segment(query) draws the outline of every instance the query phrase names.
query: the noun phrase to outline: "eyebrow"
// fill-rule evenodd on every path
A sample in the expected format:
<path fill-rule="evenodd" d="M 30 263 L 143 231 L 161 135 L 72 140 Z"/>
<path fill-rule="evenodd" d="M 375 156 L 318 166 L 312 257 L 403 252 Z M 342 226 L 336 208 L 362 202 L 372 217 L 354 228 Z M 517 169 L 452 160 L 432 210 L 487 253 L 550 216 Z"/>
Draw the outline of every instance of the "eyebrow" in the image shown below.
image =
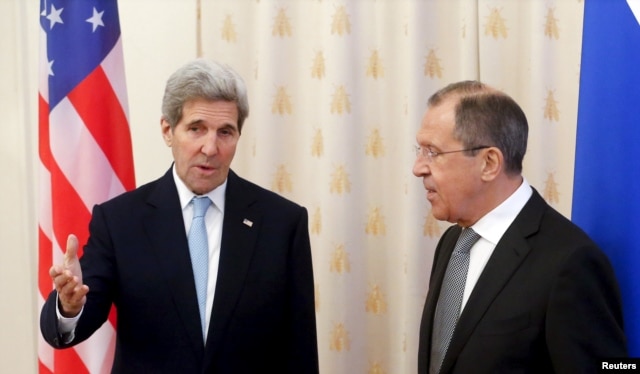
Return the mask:
<path fill-rule="evenodd" d="M 220 127 L 220 129 L 231 129 L 235 131 L 238 131 L 238 127 L 239 126 L 228 123 Z"/>
<path fill-rule="evenodd" d="M 184 124 L 187 126 L 198 124 L 204 121 L 201 119 L 196 119 L 194 120 L 193 120 Z"/>
<path fill-rule="evenodd" d="M 224 125 L 219 128 L 222 129 L 232 129 L 237 131 L 238 129 L 237 125 L 236 125 L 229 123 L 225 123 Z M 188 126 L 200 124 L 205 121 L 202 119 L 195 119 L 191 121 L 186 123 L 185 122 L 185 126 Z"/>
<path fill-rule="evenodd" d="M 423 148 L 438 150 L 441 148 L 431 142 L 427 142 L 423 144 L 419 143 L 417 143 L 417 145 Z"/>

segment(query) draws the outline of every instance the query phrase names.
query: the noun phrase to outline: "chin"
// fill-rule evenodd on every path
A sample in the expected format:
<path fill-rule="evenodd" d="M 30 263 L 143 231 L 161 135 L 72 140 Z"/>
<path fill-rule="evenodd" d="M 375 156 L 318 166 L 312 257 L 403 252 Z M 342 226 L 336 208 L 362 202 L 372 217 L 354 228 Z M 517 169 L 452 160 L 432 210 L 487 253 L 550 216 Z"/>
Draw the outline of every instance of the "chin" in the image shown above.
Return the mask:
<path fill-rule="evenodd" d="M 435 219 L 442 222 L 446 221 L 451 222 L 445 217 L 437 215 L 433 215 Z"/>
<path fill-rule="evenodd" d="M 446 211 L 440 210 L 432 206 L 431 214 L 437 221 L 456 223 L 452 221 L 451 216 L 448 211 Z"/>
<path fill-rule="evenodd" d="M 436 211 L 432 210 L 434 209 L 432 207 L 431 214 L 435 219 L 439 221 L 443 221 L 446 220 L 446 216 L 445 218 L 442 214 L 440 214 Z"/>

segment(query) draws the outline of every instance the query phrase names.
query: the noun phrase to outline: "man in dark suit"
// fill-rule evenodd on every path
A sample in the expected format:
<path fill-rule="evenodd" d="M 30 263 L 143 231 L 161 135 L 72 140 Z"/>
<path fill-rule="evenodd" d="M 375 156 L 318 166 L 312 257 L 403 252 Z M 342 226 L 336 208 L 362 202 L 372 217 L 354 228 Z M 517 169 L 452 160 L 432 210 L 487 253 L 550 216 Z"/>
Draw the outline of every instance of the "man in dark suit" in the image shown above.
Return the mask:
<path fill-rule="evenodd" d="M 528 127 L 525 115 L 517 103 L 503 93 L 474 80 L 451 84 L 430 97 L 417 137 L 417 156 L 412 173 L 422 178 L 434 218 L 456 224 L 445 232 L 437 245 L 420 329 L 418 373 L 596 373 L 601 359 L 627 356 L 623 327 L 620 294 L 614 274 L 607 258 L 585 233 L 547 204 L 522 176 L 522 161 L 527 147 Z M 455 244 L 462 235 L 470 237 L 467 246 Z"/>
<path fill-rule="evenodd" d="M 80 260 L 77 255 L 78 243 L 73 234 L 69 237 L 64 263 L 52 267 L 50 271 L 55 287 L 42 309 L 40 324 L 44 339 L 55 348 L 66 348 L 84 341 L 106 321 L 112 304 L 117 308 L 117 337 L 113 373 L 318 373 L 313 275 L 306 209 L 237 176 L 230 168 L 242 127 L 249 110 L 245 84 L 240 76 L 227 66 L 199 59 L 179 68 L 168 80 L 163 100 L 161 124 L 163 138 L 172 151 L 175 163 L 162 178 L 94 207 L 89 227 L 90 235 Z M 202 230 L 206 232 L 203 249 L 205 279 L 192 263 L 191 225 L 196 226 L 195 198 L 208 198 Z M 202 285 L 202 294 L 197 294 L 197 284 Z"/>

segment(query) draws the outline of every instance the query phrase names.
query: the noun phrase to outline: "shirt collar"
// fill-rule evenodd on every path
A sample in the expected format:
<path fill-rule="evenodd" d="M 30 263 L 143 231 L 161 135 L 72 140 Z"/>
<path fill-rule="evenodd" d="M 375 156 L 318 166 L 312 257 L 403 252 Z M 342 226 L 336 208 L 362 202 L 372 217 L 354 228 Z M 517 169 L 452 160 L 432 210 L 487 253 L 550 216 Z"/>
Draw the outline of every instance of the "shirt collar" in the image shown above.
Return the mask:
<path fill-rule="evenodd" d="M 176 168 L 174 163 L 172 170 L 173 177 L 179 196 L 181 209 L 184 210 L 191 201 L 194 196 L 197 196 L 188 188 L 177 174 Z M 224 214 L 226 188 L 228 179 L 224 179 L 226 180 L 219 186 L 213 190 L 201 196 L 205 196 L 209 197 L 216 207 Z"/>
<path fill-rule="evenodd" d="M 471 227 L 484 239 L 496 245 L 532 195 L 532 188 L 524 177 L 522 183 L 515 192 L 499 205 L 483 217 Z"/>

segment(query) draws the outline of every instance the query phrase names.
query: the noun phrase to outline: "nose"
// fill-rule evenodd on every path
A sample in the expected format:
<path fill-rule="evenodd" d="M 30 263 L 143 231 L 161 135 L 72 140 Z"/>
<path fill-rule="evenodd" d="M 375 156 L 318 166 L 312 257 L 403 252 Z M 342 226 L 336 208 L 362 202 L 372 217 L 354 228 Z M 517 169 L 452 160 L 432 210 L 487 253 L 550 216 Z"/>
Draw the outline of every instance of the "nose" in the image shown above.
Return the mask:
<path fill-rule="evenodd" d="M 423 177 L 431 173 L 428 164 L 423 157 L 416 157 L 413 167 L 412 171 L 415 176 L 418 177 Z"/>
<path fill-rule="evenodd" d="M 208 157 L 215 156 L 218 152 L 218 138 L 216 132 L 208 132 L 210 133 L 203 137 L 203 143 L 201 147 L 201 152 Z"/>

